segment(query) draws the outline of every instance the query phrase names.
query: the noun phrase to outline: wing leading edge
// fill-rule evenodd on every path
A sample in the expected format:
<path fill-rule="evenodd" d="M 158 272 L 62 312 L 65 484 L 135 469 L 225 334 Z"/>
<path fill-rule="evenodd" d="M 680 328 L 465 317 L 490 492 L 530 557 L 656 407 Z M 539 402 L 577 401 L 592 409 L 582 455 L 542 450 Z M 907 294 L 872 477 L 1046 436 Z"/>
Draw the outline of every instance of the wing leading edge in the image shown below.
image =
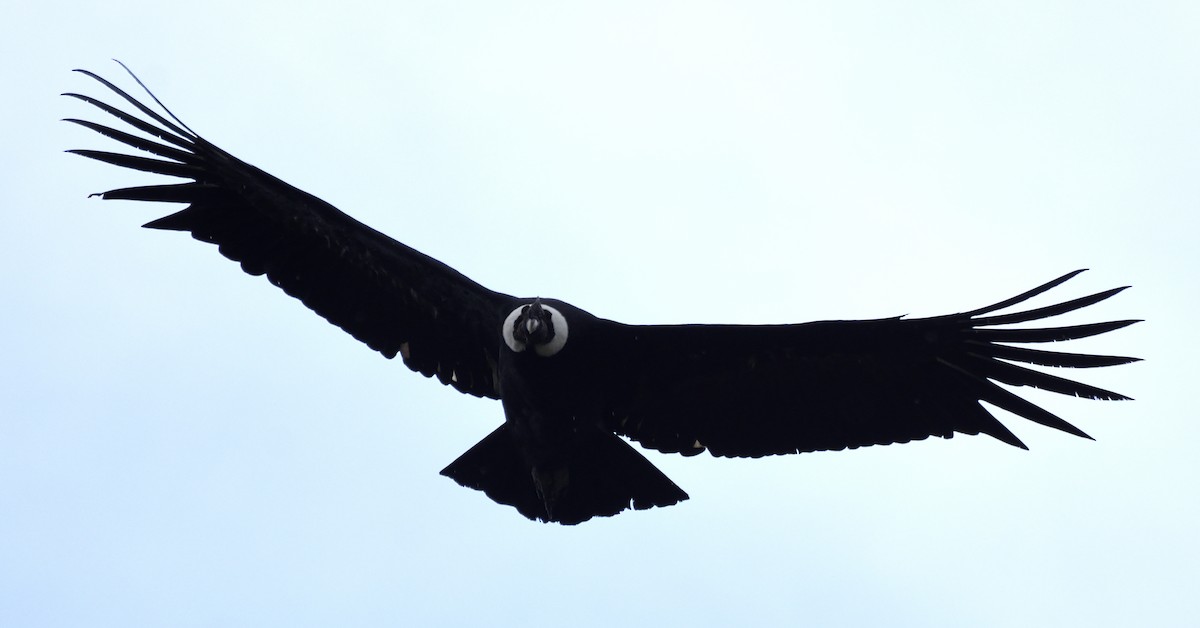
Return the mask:
<path fill-rule="evenodd" d="M 186 203 L 186 209 L 143 225 L 150 228 L 191 232 L 193 238 L 218 245 L 221 253 L 236 262 L 250 275 L 266 275 L 269 281 L 357 339 L 390 358 L 400 354 L 410 368 L 470 395 L 498 398 L 496 379 L 498 323 L 516 300 L 511 296 L 488 290 L 452 268 L 357 221 L 327 203 L 241 161 L 195 134 L 164 107 L 171 121 L 91 71 L 77 70 L 104 85 L 145 114 L 147 121 L 89 96 L 69 92 L 65 95 L 87 102 L 155 140 L 77 118 L 67 120 L 151 155 L 146 156 L 91 150 L 68 151 L 117 166 L 185 179 L 189 182 L 114 189 L 98 195 L 106 199 Z"/>

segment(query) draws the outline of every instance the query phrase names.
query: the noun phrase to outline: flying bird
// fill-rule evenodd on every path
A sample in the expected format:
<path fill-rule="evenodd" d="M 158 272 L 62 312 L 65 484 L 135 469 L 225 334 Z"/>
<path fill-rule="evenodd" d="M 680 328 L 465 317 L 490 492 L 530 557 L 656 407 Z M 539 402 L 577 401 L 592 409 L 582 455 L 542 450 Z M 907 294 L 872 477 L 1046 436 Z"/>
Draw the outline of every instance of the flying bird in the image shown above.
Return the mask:
<path fill-rule="evenodd" d="M 187 204 L 184 209 L 145 224 L 148 228 L 189 232 L 195 239 L 213 244 L 250 275 L 260 275 L 375 351 L 460 392 L 501 401 L 505 421 L 441 472 L 534 520 L 572 524 L 633 509 L 670 506 L 689 496 L 629 444 L 685 456 L 756 457 L 909 442 L 935 436 L 985 434 L 1016 447 L 1026 446 L 980 402 L 1067 433 L 1088 437 L 1073 425 L 1002 386 L 1029 386 L 1067 395 L 1106 400 L 1128 399 L 1123 395 L 1023 366 L 1088 368 L 1127 364 L 1137 358 L 1049 351 L 1024 345 L 1080 339 L 1123 328 L 1136 320 L 1025 328 L 1009 326 L 1050 318 L 1098 303 L 1125 289 L 1118 288 L 1035 309 L 1010 311 L 1020 304 L 1071 279 L 1079 270 L 987 307 L 939 317 L 825 321 L 777 325 L 629 325 L 601 318 L 557 299 L 516 297 L 485 288 L 451 267 L 366 226 L 328 204 L 227 153 L 192 131 L 130 73 L 160 109 L 159 113 L 93 72 L 76 70 L 96 80 L 140 112 L 140 117 L 84 94 L 64 94 L 95 106 L 144 136 L 77 118 L 68 120 L 143 152 L 135 155 L 93 150 L 68 151 L 117 166 L 177 178 L 184 182 L 121 188 L 97 194 L 103 198 Z"/>

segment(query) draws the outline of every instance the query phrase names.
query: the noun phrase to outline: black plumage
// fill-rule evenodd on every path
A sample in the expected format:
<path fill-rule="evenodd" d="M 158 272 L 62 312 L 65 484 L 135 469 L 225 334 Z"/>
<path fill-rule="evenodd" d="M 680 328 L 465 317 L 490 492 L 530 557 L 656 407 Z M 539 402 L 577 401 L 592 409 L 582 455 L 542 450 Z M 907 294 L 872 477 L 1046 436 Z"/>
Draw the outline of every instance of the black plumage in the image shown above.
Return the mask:
<path fill-rule="evenodd" d="M 1079 270 L 989 307 L 940 317 L 817 322 L 789 325 L 627 325 L 599 318 L 559 300 L 518 298 L 484 288 L 452 268 L 354 220 L 332 206 L 236 158 L 198 136 L 163 107 L 162 115 L 102 78 L 81 69 L 138 109 L 145 120 L 88 96 L 69 93 L 149 136 L 139 136 L 85 120 L 69 120 L 150 155 L 83 150 L 71 152 L 118 166 L 180 178 L 187 182 L 116 189 L 100 194 L 104 198 L 188 204 L 182 210 L 144 225 L 149 228 L 186 231 L 270 282 L 373 349 L 466 394 L 502 400 L 506 422 L 442 471 L 445 475 L 535 519 L 571 524 L 633 508 L 672 505 L 688 497 L 620 436 L 661 452 L 749 457 L 898 443 L 934 436 L 983 433 L 1020 448 L 1025 445 L 979 402 L 985 402 L 1046 426 L 1086 437 L 1079 429 L 1000 385 L 1027 386 L 1092 399 L 1126 399 L 1122 395 L 1023 366 L 1086 368 L 1130 363 L 1136 358 L 1056 352 L 1024 346 L 1093 336 L 1128 326 L 1133 320 L 1056 327 L 1012 328 L 1006 325 L 1042 320 L 1092 305 L 1119 292 L 1120 288 L 1037 309 L 999 314 L 1074 277 Z"/>

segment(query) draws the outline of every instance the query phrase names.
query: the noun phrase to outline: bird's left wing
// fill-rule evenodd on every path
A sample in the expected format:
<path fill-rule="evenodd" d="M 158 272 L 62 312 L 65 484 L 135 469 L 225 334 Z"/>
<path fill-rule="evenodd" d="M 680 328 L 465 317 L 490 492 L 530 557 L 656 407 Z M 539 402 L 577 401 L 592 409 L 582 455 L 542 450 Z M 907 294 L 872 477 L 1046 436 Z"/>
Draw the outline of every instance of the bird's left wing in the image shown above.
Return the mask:
<path fill-rule="evenodd" d="M 150 222 L 145 227 L 190 232 L 196 239 L 218 245 L 221 254 L 238 262 L 249 275 L 266 275 L 269 281 L 357 339 L 390 358 L 400 353 L 408 367 L 468 394 L 498 398 L 495 375 L 500 325 L 514 298 L 487 289 L 448 266 L 366 226 L 328 204 L 236 158 L 194 133 L 163 107 L 171 121 L 91 71 L 78 70 L 114 91 L 148 118 L 143 119 L 86 95 L 64 94 L 89 103 L 155 140 L 77 118 L 68 120 L 149 154 L 131 155 L 95 150 L 74 150 L 70 152 L 118 166 L 185 179 L 189 182 L 116 189 L 100 194 L 103 198 L 188 204 L 183 210 Z"/>
<path fill-rule="evenodd" d="M 1076 271 L 1011 299 L 970 312 L 932 318 L 818 322 L 792 325 L 756 326 L 716 325 L 636 326 L 608 322 L 602 368 L 607 398 L 604 411 L 609 428 L 655 450 L 690 455 L 706 450 L 717 456 L 750 457 L 904 442 L 935 436 L 984 433 L 1021 448 L 1023 444 L 979 402 L 985 402 L 1030 420 L 1080 436 L 1087 435 L 1064 420 L 997 384 L 1034 387 L 1068 395 L 1100 399 L 1124 399 L 1123 395 L 1023 366 L 1086 368 L 1125 364 L 1136 358 L 1066 353 L 1020 346 L 1082 338 L 1118 329 L 1136 321 L 1128 320 L 1068 326 L 1015 329 L 1002 326 L 1048 318 L 1091 305 L 1123 290 L 1119 288 L 1045 307 L 1009 314 L 994 314 L 1057 286 L 1082 271 Z"/>

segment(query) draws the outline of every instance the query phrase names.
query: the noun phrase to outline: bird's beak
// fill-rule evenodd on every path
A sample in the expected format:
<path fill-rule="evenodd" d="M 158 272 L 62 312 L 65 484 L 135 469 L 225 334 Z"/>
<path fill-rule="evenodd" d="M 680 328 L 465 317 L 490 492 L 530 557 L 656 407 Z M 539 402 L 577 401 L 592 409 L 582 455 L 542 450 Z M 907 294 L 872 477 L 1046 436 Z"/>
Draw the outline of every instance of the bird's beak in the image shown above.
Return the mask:
<path fill-rule="evenodd" d="M 535 298 L 526 315 L 525 322 L 525 326 L 527 334 L 532 335 L 541 328 L 544 311 L 540 303 L 540 298 Z"/>

